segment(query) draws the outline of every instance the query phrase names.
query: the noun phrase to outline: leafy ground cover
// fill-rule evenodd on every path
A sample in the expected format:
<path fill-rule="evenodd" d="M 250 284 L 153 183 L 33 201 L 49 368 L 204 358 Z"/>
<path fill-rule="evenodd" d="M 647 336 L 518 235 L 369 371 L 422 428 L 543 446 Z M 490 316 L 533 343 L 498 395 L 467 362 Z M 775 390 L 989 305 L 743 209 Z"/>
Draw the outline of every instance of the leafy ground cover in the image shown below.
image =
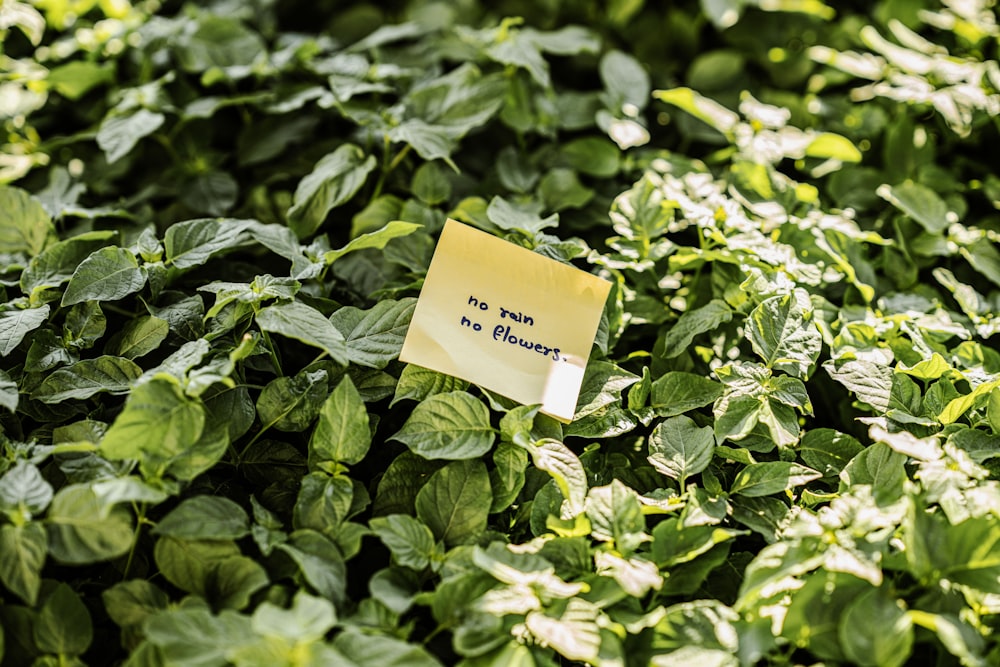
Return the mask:
<path fill-rule="evenodd" d="M 262 0 L 189 3 L 113 0 L 0 1 L 0 112 L 4 125 L 0 186 L 0 645 L 3 665 L 464 665 L 988 665 L 1000 663 L 1000 358 L 993 337 L 1000 325 L 1000 180 L 995 171 L 1000 91 L 997 18 L 990 2 L 765 0 L 345 3 Z M 438 232 L 448 216 L 613 281 L 575 417 L 567 426 L 458 380 L 398 362 L 397 356 Z"/>

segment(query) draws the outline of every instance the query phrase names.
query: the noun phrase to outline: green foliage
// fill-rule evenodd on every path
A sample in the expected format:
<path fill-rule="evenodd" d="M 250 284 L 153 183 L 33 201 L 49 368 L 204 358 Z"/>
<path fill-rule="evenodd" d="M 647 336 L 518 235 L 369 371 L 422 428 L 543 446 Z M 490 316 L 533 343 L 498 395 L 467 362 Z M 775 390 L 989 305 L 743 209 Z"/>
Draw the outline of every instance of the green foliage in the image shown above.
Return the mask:
<path fill-rule="evenodd" d="M 918 662 L 983 666 L 1000 663 L 1000 359 L 992 339 L 1000 330 L 1000 179 L 994 173 L 1000 94 L 996 12 L 988 2 L 840 3 L 742 0 L 565 2 L 130 2 L 105 0 L 0 1 L 0 612 L 0 665 L 521 665 L 902 665 Z M 563 424 L 467 382 L 397 361 L 438 234 L 448 216 L 612 282 L 572 423 Z"/>

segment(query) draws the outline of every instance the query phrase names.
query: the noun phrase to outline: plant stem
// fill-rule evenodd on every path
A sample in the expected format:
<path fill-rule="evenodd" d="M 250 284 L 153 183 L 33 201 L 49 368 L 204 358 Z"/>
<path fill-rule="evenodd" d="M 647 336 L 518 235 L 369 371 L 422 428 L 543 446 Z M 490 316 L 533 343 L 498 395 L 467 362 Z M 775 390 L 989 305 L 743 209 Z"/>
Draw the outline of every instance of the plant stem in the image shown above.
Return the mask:
<path fill-rule="evenodd" d="M 142 527 L 145 522 L 145 516 L 147 508 L 147 503 L 140 503 L 136 511 L 137 519 L 132 542 L 129 551 L 123 572 L 122 581 L 127 580 L 134 558 Z"/>

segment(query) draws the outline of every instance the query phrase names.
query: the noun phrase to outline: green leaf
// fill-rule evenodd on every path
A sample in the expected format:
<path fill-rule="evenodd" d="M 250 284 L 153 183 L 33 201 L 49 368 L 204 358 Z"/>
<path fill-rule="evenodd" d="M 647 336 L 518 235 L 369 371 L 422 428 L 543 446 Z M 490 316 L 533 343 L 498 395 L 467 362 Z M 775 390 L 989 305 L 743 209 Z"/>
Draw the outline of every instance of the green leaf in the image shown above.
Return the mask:
<path fill-rule="evenodd" d="M 825 477 L 838 475 L 852 459 L 863 450 L 861 443 L 853 437 L 829 428 L 810 429 L 804 434 L 798 448 L 801 457 L 806 464 L 820 472 Z"/>
<path fill-rule="evenodd" d="M 810 157 L 825 159 L 833 159 L 845 162 L 855 163 L 862 161 L 862 154 L 852 141 L 841 135 L 829 132 L 819 132 L 805 148 L 805 154 Z"/>
<path fill-rule="evenodd" d="M 28 333 L 38 328 L 47 320 L 50 310 L 50 306 L 46 304 L 36 308 L 5 310 L 0 313 L 0 356 L 6 356 L 12 353 Z"/>
<path fill-rule="evenodd" d="M 327 374 L 325 370 L 311 371 L 304 370 L 293 377 L 285 376 L 277 378 L 268 383 L 259 395 L 256 405 L 259 418 L 264 426 L 288 432 L 300 432 L 305 430 L 318 415 L 327 396 Z"/>
<path fill-rule="evenodd" d="M 195 30 L 184 36 L 177 49 L 177 56 L 181 66 L 186 72 L 197 73 L 207 72 L 217 68 L 224 70 L 229 77 L 240 78 L 249 74 L 252 65 L 267 49 L 260 34 L 250 29 L 235 17 L 207 13 L 200 16 Z"/>
<path fill-rule="evenodd" d="M 382 369 L 398 357 L 416 305 L 416 299 L 408 297 L 397 301 L 389 299 L 380 301 L 370 309 L 365 311 L 351 306 L 344 307 L 334 312 L 330 319 L 333 325 L 343 336 L 346 342 L 348 359 L 355 364 L 372 368 Z"/>
<path fill-rule="evenodd" d="M 883 185 L 877 189 L 876 193 L 906 215 L 917 222 L 927 231 L 933 234 L 939 234 L 947 229 L 950 224 L 948 204 L 936 193 L 926 186 L 910 181 L 895 186 Z"/>
<path fill-rule="evenodd" d="M 954 423 L 980 400 L 991 394 L 998 387 L 1000 387 L 1000 379 L 982 383 L 975 387 L 970 393 L 951 400 L 937 417 L 939 422 L 946 425 Z"/>
<path fill-rule="evenodd" d="M 49 215 L 38 200 L 32 197 L 27 191 L 10 186 L 0 185 L 0 253 L 24 253 L 31 257 L 39 255 L 56 231 Z"/>
<path fill-rule="evenodd" d="M 712 460 L 715 442 L 712 426 L 698 427 L 694 421 L 684 416 L 675 416 L 658 424 L 649 438 L 649 462 L 656 470 L 669 477 L 679 480 L 682 486 L 689 477 L 705 470 Z"/>
<path fill-rule="evenodd" d="M 587 475 L 582 463 L 575 453 L 558 440 L 545 438 L 532 443 L 527 448 L 535 467 L 550 474 L 564 497 L 563 518 L 572 518 L 584 511 L 588 487 Z"/>
<path fill-rule="evenodd" d="M 590 136 L 574 139 L 558 146 L 557 166 L 567 167 L 586 175 L 601 178 L 607 178 L 616 175 L 621 167 L 621 150 L 611 141 L 603 137 Z"/>
<path fill-rule="evenodd" d="M 838 635 L 847 658 L 855 664 L 865 667 L 899 667 L 909 660 L 913 648 L 914 636 L 912 621 L 901 602 L 881 589 L 872 588 L 857 597 L 845 610 L 838 627 Z"/>
<path fill-rule="evenodd" d="M 406 120 L 390 129 L 386 136 L 392 143 L 406 143 L 423 159 L 429 161 L 440 159 L 451 164 L 450 156 L 454 150 L 456 143 L 451 129 L 443 126 L 428 123 L 420 119 L 415 118 Z"/>
<path fill-rule="evenodd" d="M 105 154 L 108 164 L 114 163 L 132 151 L 141 139 L 152 134 L 162 126 L 166 119 L 163 114 L 145 109 L 141 108 L 124 113 L 113 112 L 103 119 L 96 136 L 97 144 Z"/>
<path fill-rule="evenodd" d="M 451 195 L 451 184 L 442 168 L 436 162 L 428 162 L 421 165 L 414 174 L 411 183 L 411 189 L 416 197 L 425 203 L 432 206 L 445 203 Z"/>
<path fill-rule="evenodd" d="M 576 597 L 570 599 L 561 614 L 557 617 L 538 611 L 530 611 L 525 618 L 525 626 L 534 636 L 545 640 L 551 648 L 570 661 L 579 661 L 593 664 L 597 664 L 602 644 L 600 630 L 598 623 L 598 609 L 595 605 L 580 598 Z"/>
<path fill-rule="evenodd" d="M 824 660 L 844 662 L 846 659 L 838 637 L 838 626 L 846 608 L 862 594 L 871 590 L 871 586 L 862 580 L 848 574 L 820 571 L 807 577 L 804 586 L 794 593 L 784 621 L 781 634 L 796 645 L 807 648 L 811 653 Z"/>
<path fill-rule="evenodd" d="M 724 543 L 746 533 L 742 531 L 707 525 L 684 525 L 680 519 L 672 518 L 659 522 L 653 530 L 652 556 L 661 567 L 671 567 L 692 561 L 713 549 L 716 545 Z"/>
<path fill-rule="evenodd" d="M 805 484 L 822 476 L 819 472 L 807 467 L 784 461 L 776 461 L 751 464 L 743 468 L 736 476 L 730 492 L 750 497 L 757 497 L 770 495 Z"/>
<path fill-rule="evenodd" d="M 170 327 L 167 321 L 154 316 L 146 315 L 133 320 L 127 323 L 109 350 L 119 356 L 128 359 L 134 359 L 144 356 L 157 349 L 166 338 L 169 333 Z"/>
<path fill-rule="evenodd" d="M 113 63 L 107 62 L 100 64 L 94 62 L 80 61 L 72 61 L 49 70 L 46 81 L 61 95 L 71 100 L 75 101 L 82 97 L 93 88 L 106 84 L 112 84 L 115 80 L 115 69 Z"/>
<path fill-rule="evenodd" d="M 659 417 L 672 417 L 711 404 L 724 393 L 724 386 L 720 383 L 704 376 L 680 371 L 669 371 L 651 384 L 650 406 Z"/>
<path fill-rule="evenodd" d="M 0 477 L 0 509 L 29 518 L 33 515 L 40 515 L 49 504 L 53 496 L 53 488 L 42 476 L 37 466 L 24 460 L 19 460 Z"/>
<path fill-rule="evenodd" d="M 924 359 L 910 366 L 900 362 L 895 369 L 895 373 L 903 373 L 922 380 L 936 380 L 951 369 L 951 366 L 940 353 L 934 352 L 929 359 Z"/>
<path fill-rule="evenodd" d="M 45 522 L 48 533 L 49 552 L 56 560 L 69 564 L 89 564 L 111 559 L 125 554 L 133 543 L 133 527 L 130 513 L 122 507 L 102 502 L 87 484 L 71 484 L 59 490 L 51 503 Z"/>
<path fill-rule="evenodd" d="M 427 460 L 408 450 L 404 450 L 388 466 L 379 480 L 372 511 L 375 516 L 397 513 L 413 513 L 416 494 L 430 475 L 441 466 L 437 463 Z"/>
<path fill-rule="evenodd" d="M 35 289 L 56 287 L 69 280 L 80 263 L 94 252 L 105 246 L 107 241 L 117 235 L 113 231 L 93 231 L 83 233 L 68 239 L 57 242 L 47 247 L 32 259 L 21 275 L 20 282 L 22 291 L 30 296 Z"/>
<path fill-rule="evenodd" d="M 327 398 L 320 411 L 318 422 L 309 442 L 309 460 L 311 468 L 331 462 L 347 465 L 352 465 L 361 461 L 367 453 L 371 444 L 371 433 L 368 414 L 364 402 L 350 378 L 345 376 Z"/>
<path fill-rule="evenodd" d="M 4 371 L 0 369 L 0 407 L 4 407 L 12 413 L 16 411 L 19 401 L 19 393 L 17 383 Z"/>
<path fill-rule="evenodd" d="M 978 630 L 955 614 L 933 614 L 919 610 L 910 610 L 909 613 L 915 624 L 928 629 L 935 633 L 944 647 L 964 665 L 987 665 L 983 653 L 985 649 L 985 641 Z"/>
<path fill-rule="evenodd" d="M 114 247 L 107 247 L 96 251 L 80 263 L 70 279 L 62 299 L 62 306 L 67 306 L 87 301 L 112 301 L 120 299 L 141 289 L 146 284 L 146 277 L 140 268 L 134 255 L 126 249 Z"/>
<path fill-rule="evenodd" d="M 740 121 L 739 116 L 734 112 L 686 87 L 680 87 L 667 90 L 655 90 L 652 94 L 654 98 L 677 107 L 697 118 L 726 136 L 730 136 Z"/>
<path fill-rule="evenodd" d="M 587 364 L 579 395 L 574 421 L 591 414 L 598 413 L 602 409 L 613 405 L 620 404 L 622 391 L 637 382 L 640 378 L 607 361 L 595 360 L 591 359 Z"/>
<path fill-rule="evenodd" d="M 435 394 L 457 391 L 464 391 L 470 384 L 466 381 L 418 366 L 407 363 L 400 375 L 390 407 L 403 400 L 409 400 L 422 401 Z"/>
<path fill-rule="evenodd" d="M 526 450 L 506 442 L 501 442 L 493 452 L 494 467 L 490 472 L 490 482 L 493 494 L 493 502 L 490 509 L 491 513 L 498 512 L 510 506 L 515 500 L 525 485 L 528 460 L 528 454 Z"/>
<path fill-rule="evenodd" d="M 321 225 L 330 211 L 346 202 L 361 188 L 370 172 L 375 169 L 377 163 L 374 156 L 366 156 L 363 150 L 354 144 L 346 143 L 322 158 L 314 167 L 311 173 L 300 181 L 294 194 L 293 204 L 287 213 L 289 227 L 301 239 L 311 236 Z"/>
<path fill-rule="evenodd" d="M 915 574 L 926 580 L 946 580 L 959 585 L 967 586 L 987 594 L 1000 594 L 1000 521 L 993 514 L 969 518 L 954 526 L 944 518 L 929 514 L 919 507 L 912 507 L 905 523 L 904 541 L 907 547 L 908 559 Z"/>
<path fill-rule="evenodd" d="M 464 391 L 455 391 L 432 396 L 416 406 L 402 428 L 390 438 L 404 443 L 415 453 L 427 459 L 472 459 L 484 455 L 491 447 L 494 440 L 494 431 L 490 424 L 489 411 L 483 403 Z"/>
<path fill-rule="evenodd" d="M 593 537 L 598 540 L 613 542 L 615 550 L 626 556 L 631 555 L 640 544 L 648 540 L 645 530 L 645 521 L 636 491 L 618 480 L 614 480 L 611 484 L 590 488 L 586 501 L 586 515 L 591 524 Z"/>
<path fill-rule="evenodd" d="M 33 631 L 33 639 L 39 650 L 45 653 L 57 654 L 61 656 L 79 655 L 85 652 L 93 640 L 93 625 L 89 611 L 77 593 L 67 583 L 59 583 L 45 600 L 38 614 Z"/>
<path fill-rule="evenodd" d="M 435 544 L 434 535 L 428 525 L 413 517 L 403 514 L 392 514 L 387 516 L 370 519 L 369 526 L 390 550 L 396 563 L 402 566 L 421 571 L 427 568 L 434 553 Z"/>
<path fill-rule="evenodd" d="M 41 523 L 34 522 L 19 526 L 5 524 L 0 527 L 0 579 L 6 588 L 18 596 L 30 606 L 35 607 L 41 584 L 41 572 L 49 545 L 45 528 Z"/>
<path fill-rule="evenodd" d="M 610 95 L 618 110 L 624 105 L 632 105 L 637 110 L 643 109 L 648 103 L 650 92 L 650 76 L 641 63 L 632 55 L 616 50 L 612 50 L 605 53 L 601 58 L 599 65 L 599 72 L 602 83 L 605 89 Z"/>
<path fill-rule="evenodd" d="M 427 524 L 436 537 L 449 545 L 466 542 L 476 537 L 485 529 L 492 500 L 489 478 L 485 465 L 480 460 L 462 460 L 452 462 L 435 472 L 417 494 L 415 507 L 418 518 Z"/>
<path fill-rule="evenodd" d="M 378 230 L 366 233 L 354 238 L 341 248 L 324 253 L 324 262 L 328 265 L 347 254 L 358 250 L 369 249 L 382 250 L 392 239 L 405 237 L 422 228 L 424 225 L 395 220 L 389 222 Z"/>
<path fill-rule="evenodd" d="M 32 397 L 45 403 L 53 404 L 73 399 L 85 399 L 102 392 L 117 394 L 127 393 L 142 374 L 142 369 L 132 361 L 124 358 L 112 356 L 102 356 L 92 359 L 87 359 L 57 370 L 50 374 L 33 392 Z"/>
<path fill-rule="evenodd" d="M 153 534 L 189 540 L 208 539 L 239 539 L 249 534 L 249 517 L 241 507 L 228 498 L 200 495 L 186 499 L 158 522 L 153 530 Z"/>
<path fill-rule="evenodd" d="M 100 452 L 104 457 L 112 460 L 123 459 L 139 459 L 145 454 L 166 459 L 180 454 L 197 442 L 201 436 L 205 421 L 205 410 L 201 403 L 184 395 L 176 382 L 161 376 L 156 376 L 150 381 L 135 388 L 130 395 L 123 410 L 108 429 L 100 444 Z"/>
<path fill-rule="evenodd" d="M 300 341 L 325 351 L 333 361 L 345 366 L 348 362 L 347 349 L 343 336 L 331 322 L 316 309 L 297 301 L 278 304 L 264 308 L 256 316 L 256 321 L 262 330 L 283 335 Z"/>
<path fill-rule="evenodd" d="M 890 502 L 895 500 L 902 494 L 907 475 L 904 467 L 907 457 L 881 442 L 877 442 L 867 447 L 853 458 L 839 475 L 841 481 L 840 488 L 845 489 L 860 485 L 871 485 L 878 499 L 883 499 Z"/>
<path fill-rule="evenodd" d="M 995 285 L 1000 286 L 1000 251 L 997 250 L 995 241 L 991 238 L 981 238 L 966 247 L 961 247 L 960 252 L 977 272 L 988 279 Z"/>
<path fill-rule="evenodd" d="M 122 628 L 141 626 L 146 619 L 152 616 L 158 611 L 166 609 L 170 601 L 167 595 L 154 584 L 142 579 L 132 579 L 120 582 L 104 590 L 101 596 L 106 611 L 113 621 Z"/>
<path fill-rule="evenodd" d="M 358 630 L 347 630 L 336 637 L 333 643 L 334 647 L 348 659 L 352 665 L 378 665 L 382 667 L 443 667 L 441 663 L 430 655 L 422 646 L 385 635 L 376 636 L 363 633 Z"/>
<path fill-rule="evenodd" d="M 287 554 L 299 568 L 304 579 L 314 590 L 327 599 L 335 603 L 341 602 L 346 598 L 347 572 L 343 556 L 338 548 L 329 538 L 314 530 L 298 530 L 290 535 L 288 542 L 277 545 L 277 549 Z"/>
<path fill-rule="evenodd" d="M 262 635 L 276 635 L 290 640 L 307 642 L 321 640 L 336 623 L 336 610 L 329 601 L 311 595 L 301 590 L 296 592 L 289 609 L 284 609 L 266 601 L 255 609 L 252 618 L 252 625 L 255 632 Z"/>
<path fill-rule="evenodd" d="M 329 474 L 317 471 L 310 473 L 302 478 L 293 513 L 293 526 L 298 529 L 305 528 L 322 532 L 341 525 L 348 518 L 353 506 L 355 487 L 351 480 L 343 474 Z"/>
<path fill-rule="evenodd" d="M 687 350 L 696 336 L 713 330 L 732 319 L 733 311 L 723 300 L 714 299 L 707 304 L 694 310 L 684 312 L 677 321 L 656 344 L 656 355 L 668 359 L 677 356 Z"/>
<path fill-rule="evenodd" d="M 151 615 L 143 627 L 147 641 L 158 649 L 151 664 L 180 664 L 192 667 L 222 667 L 229 662 L 228 655 L 237 648 L 250 642 L 252 638 L 252 633 L 250 617 L 227 609 L 215 616 L 210 610 L 202 608 L 181 608 L 167 610 Z"/>
<path fill-rule="evenodd" d="M 769 297 L 752 311 L 747 319 L 746 336 L 755 351 L 769 367 L 802 378 L 807 377 L 819 354 L 822 344 L 822 336 L 811 320 L 812 304 L 804 290 L 796 290 L 792 294 Z"/>
<path fill-rule="evenodd" d="M 247 237 L 246 230 L 252 225 L 253 221 L 222 218 L 200 218 L 173 224 L 167 229 L 164 239 L 164 243 L 167 263 L 179 269 L 187 269 L 202 265 L 215 255 L 238 247 Z"/>
<path fill-rule="evenodd" d="M 885 365 L 863 360 L 851 360 L 835 365 L 830 361 L 824 362 L 824 367 L 834 380 L 838 381 L 848 389 L 854 392 L 858 399 L 869 405 L 880 413 L 885 413 L 889 408 L 891 391 L 893 382 L 893 370 Z"/>

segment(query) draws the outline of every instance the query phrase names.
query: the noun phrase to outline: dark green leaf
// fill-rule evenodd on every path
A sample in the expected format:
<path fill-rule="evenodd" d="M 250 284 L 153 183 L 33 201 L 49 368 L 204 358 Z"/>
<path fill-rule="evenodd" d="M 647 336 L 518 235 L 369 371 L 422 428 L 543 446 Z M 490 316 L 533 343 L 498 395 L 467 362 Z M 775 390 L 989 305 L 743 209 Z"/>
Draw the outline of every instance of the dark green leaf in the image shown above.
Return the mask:
<path fill-rule="evenodd" d="M 492 498 L 488 474 L 485 466 L 480 460 L 463 460 L 450 463 L 433 474 L 416 496 L 416 511 L 418 518 L 425 522 L 437 538 L 450 545 L 466 542 L 474 538 L 485 529 Z"/>
<path fill-rule="evenodd" d="M 705 470 L 712 460 L 715 442 L 712 426 L 699 427 L 690 419 L 684 416 L 676 416 L 659 423 L 649 438 L 649 462 L 657 471 L 679 481 L 683 485 L 686 479 Z"/>
<path fill-rule="evenodd" d="M 416 299 L 405 298 L 398 301 L 388 300 L 381 301 L 367 311 L 348 306 L 337 311 L 329 319 L 346 340 L 348 359 L 352 362 L 364 366 L 381 369 L 398 357 L 416 304 Z"/>
<path fill-rule="evenodd" d="M 62 299 L 62 305 L 66 306 L 88 301 L 112 301 L 120 299 L 141 289 L 146 284 L 146 277 L 140 269 L 134 255 L 126 249 L 114 247 L 106 247 L 94 252 L 79 264 L 69 281 Z"/>
<path fill-rule="evenodd" d="M 317 425 L 310 439 L 309 450 L 310 465 L 314 467 L 327 462 L 334 462 L 349 465 L 357 463 L 363 459 L 371 444 L 371 434 L 368 414 L 360 395 L 349 377 L 345 377 L 325 401 L 320 411 Z"/>
<path fill-rule="evenodd" d="M 884 590 L 872 588 L 858 596 L 846 609 L 840 620 L 838 632 L 846 657 L 856 664 L 866 667 L 899 667 L 908 661 L 912 651 L 914 636 L 912 620 L 899 600 Z"/>
<path fill-rule="evenodd" d="M 6 588 L 18 596 L 31 607 L 35 605 L 41 585 L 41 571 L 45 561 L 48 544 L 46 531 L 42 524 L 33 522 L 20 526 L 5 524 L 0 527 L 0 579 Z"/>
<path fill-rule="evenodd" d="M 417 406 L 402 427 L 392 438 L 404 443 L 415 453 L 429 459 L 474 459 L 488 452 L 494 442 L 494 431 L 490 424 L 488 410 L 482 402 L 462 390 L 432 396 Z"/>
<path fill-rule="evenodd" d="M 822 473 L 825 477 L 837 475 L 842 471 L 849 461 L 862 451 L 862 445 L 853 437 L 830 428 L 820 428 L 807 431 L 802 438 L 799 447 L 801 457 L 806 464 Z"/>
<path fill-rule="evenodd" d="M 251 225 L 252 221 L 221 218 L 205 218 L 185 221 L 170 226 L 165 234 L 164 241 L 167 262 L 180 269 L 186 269 L 202 265 L 215 255 L 232 249 L 240 244 L 246 237 L 245 231 Z"/>
<path fill-rule="evenodd" d="M 131 393 L 125 407 L 109 428 L 101 442 L 100 451 L 104 457 L 114 460 L 118 459 L 139 458 L 144 454 L 166 458 L 180 454 L 197 442 L 201 436 L 205 421 L 205 410 L 201 403 L 184 395 L 176 383 L 161 376 L 137 387 Z"/>
<path fill-rule="evenodd" d="M 133 362 L 121 357 L 109 356 L 101 356 L 96 358 L 84 360 L 52 372 L 35 390 L 31 397 L 46 403 L 58 403 L 72 399 L 85 399 L 102 392 L 117 394 L 126 393 L 142 374 L 142 369 Z"/>
<path fill-rule="evenodd" d="M 409 400 L 422 401 L 435 394 L 457 391 L 463 391 L 468 388 L 469 382 L 415 365 L 409 364 L 404 367 L 395 388 L 395 392 L 390 406 L 394 405 L 401 400 Z"/>
<path fill-rule="evenodd" d="M 130 153 L 141 139 L 152 134 L 162 126 L 166 119 L 163 114 L 145 109 L 140 108 L 124 114 L 113 112 L 104 119 L 99 128 L 96 137 L 97 145 L 104 151 L 108 163 L 113 163 Z"/>
<path fill-rule="evenodd" d="M 326 252 L 324 256 L 324 263 L 330 264 L 346 254 L 359 250 L 368 249 L 383 250 L 392 239 L 406 237 L 420 229 L 423 225 L 395 220 L 389 222 L 382 227 L 374 231 L 362 234 L 353 239 L 341 248 Z"/>
<path fill-rule="evenodd" d="M 13 352 L 28 333 L 38 328 L 47 320 L 50 310 L 50 306 L 46 304 L 36 308 L 5 310 L 0 313 L 0 356 L 6 356 Z"/>
<path fill-rule="evenodd" d="M 157 349 L 166 338 L 170 328 L 167 321 L 159 318 L 147 315 L 133 320 L 127 324 L 115 342 L 112 350 L 116 355 L 129 359 L 134 359 L 144 356 Z"/>
<path fill-rule="evenodd" d="M 723 394 L 724 386 L 720 383 L 703 376 L 680 371 L 671 371 L 660 377 L 652 383 L 649 403 L 657 415 L 663 417 L 671 417 L 682 414 L 690 410 L 706 406 L 712 403 Z"/>
<path fill-rule="evenodd" d="M 332 209 L 348 201 L 361 187 L 376 164 L 374 156 L 365 156 L 364 150 L 350 143 L 342 145 L 333 152 L 326 155 L 315 165 L 312 172 L 301 180 L 295 192 L 292 207 L 287 211 L 289 226 L 300 239 L 308 238 L 318 229 Z"/>
<path fill-rule="evenodd" d="M 0 189 L 0 253 L 25 253 L 31 258 L 41 253 L 49 241 L 55 230 L 49 215 L 38 200 L 31 197 L 28 192 L 19 188 L 2 185 Z"/>
<path fill-rule="evenodd" d="M 950 224 L 947 204 L 931 189 L 923 185 L 909 181 L 895 186 L 882 185 L 876 190 L 877 194 L 925 228 L 929 232 L 935 234 L 943 232 Z"/>
<path fill-rule="evenodd" d="M 79 655 L 85 652 L 93 640 L 93 625 L 89 611 L 77 593 L 65 583 L 59 583 L 45 600 L 39 612 L 33 633 L 35 643 L 41 652 L 63 655 Z"/>
<path fill-rule="evenodd" d="M 796 290 L 793 294 L 770 297 L 752 311 L 747 321 L 746 335 L 754 350 L 764 361 L 769 368 L 780 370 L 800 378 L 807 377 L 819 354 L 822 343 L 821 335 L 811 320 L 812 305 L 805 291 Z"/>
<path fill-rule="evenodd" d="M 45 522 L 48 533 L 49 552 L 56 560 L 70 564 L 88 564 L 111 559 L 126 553 L 133 543 L 133 526 L 129 512 L 122 507 L 101 502 L 91 488 L 83 484 L 73 484 L 62 488 L 56 494 L 50 506 Z"/>
<path fill-rule="evenodd" d="M 391 551 L 397 564 L 419 571 L 426 569 L 434 552 L 434 534 L 426 524 L 408 515 L 400 514 L 392 514 L 387 516 L 373 518 L 369 523 L 371 528 Z"/>
<path fill-rule="evenodd" d="M 110 231 L 91 231 L 59 242 L 46 247 L 41 253 L 34 257 L 21 275 L 20 284 L 25 294 L 31 294 L 35 289 L 57 287 L 69 280 L 80 263 L 94 252 L 105 246 L 107 241 L 117 235 Z"/>
<path fill-rule="evenodd" d="M 256 405 L 261 422 L 267 427 L 274 427 L 281 431 L 298 432 L 305 430 L 318 415 L 327 396 L 327 374 L 325 370 L 312 371 L 303 371 L 293 377 L 283 376 L 271 381 L 261 392 Z"/>
<path fill-rule="evenodd" d="M 347 350 L 343 336 L 330 321 L 317 310 L 298 301 L 293 301 L 263 308 L 256 316 L 257 324 L 265 331 L 276 333 L 298 340 L 323 350 L 336 362 L 343 365 L 347 364 Z"/>
<path fill-rule="evenodd" d="M 0 369 L 0 407 L 6 408 L 10 412 L 16 411 L 19 401 L 19 393 L 17 383 L 14 382 L 6 372 Z"/>
<path fill-rule="evenodd" d="M 346 595 L 346 566 L 342 555 L 336 545 L 325 536 L 313 530 L 298 530 L 290 536 L 289 541 L 275 547 L 288 555 L 298 566 L 306 582 L 321 595 L 335 603 L 342 601 Z"/>
<path fill-rule="evenodd" d="M 189 540 L 208 539 L 239 539 L 249 533 L 249 519 L 245 511 L 238 505 L 227 498 L 199 495 L 185 500 L 157 523 L 153 530 L 154 534 Z"/>
<path fill-rule="evenodd" d="M 656 350 L 658 355 L 667 358 L 672 358 L 678 355 L 689 347 L 695 336 L 714 330 L 722 324 L 731 321 L 733 313 L 730 307 L 723 301 L 716 299 L 699 308 L 683 313 L 678 320 L 657 343 Z"/>
<path fill-rule="evenodd" d="M 799 486 L 822 476 L 819 472 L 807 467 L 784 461 L 751 464 L 742 469 L 737 475 L 730 492 L 750 497 L 766 496 Z"/>

